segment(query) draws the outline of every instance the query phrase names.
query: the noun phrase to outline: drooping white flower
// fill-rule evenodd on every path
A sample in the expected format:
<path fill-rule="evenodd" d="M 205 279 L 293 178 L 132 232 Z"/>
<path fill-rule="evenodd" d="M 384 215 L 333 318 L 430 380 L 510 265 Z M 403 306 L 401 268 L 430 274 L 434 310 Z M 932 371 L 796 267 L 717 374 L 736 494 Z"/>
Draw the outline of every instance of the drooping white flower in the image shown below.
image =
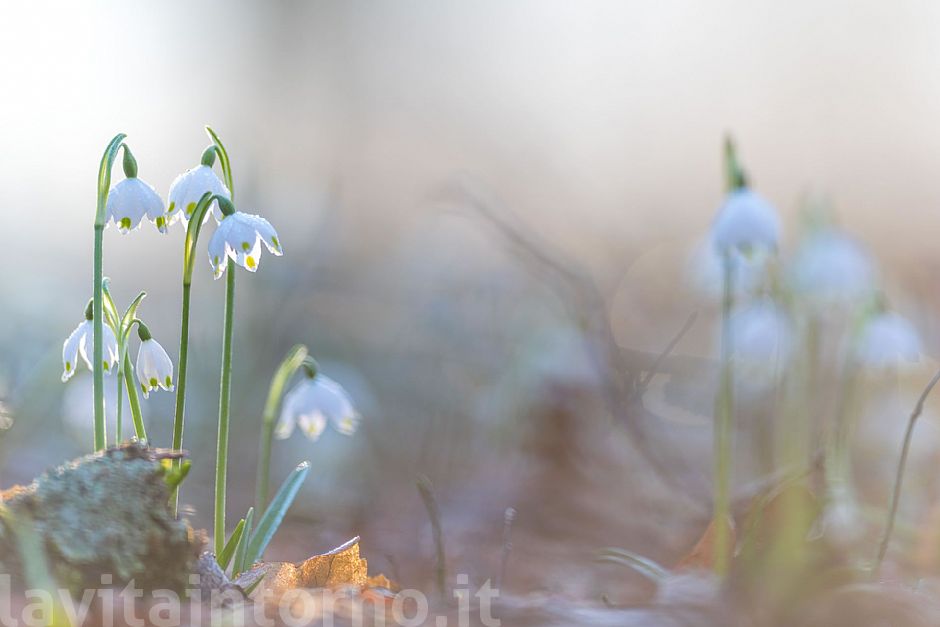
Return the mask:
<path fill-rule="evenodd" d="M 188 170 L 176 177 L 170 188 L 168 198 L 168 217 L 171 224 L 179 218 L 185 226 L 192 214 L 200 198 L 207 192 L 230 199 L 230 192 L 211 166 L 202 164 Z M 221 222 L 223 218 L 217 201 L 213 200 L 211 207 L 217 222 Z"/>
<path fill-rule="evenodd" d="M 876 315 L 865 324 L 858 341 L 856 353 L 860 363 L 873 368 L 882 368 L 897 365 L 904 362 L 919 362 L 922 349 L 919 335 L 913 326 L 904 318 L 894 313 L 887 312 Z"/>
<path fill-rule="evenodd" d="M 779 243 L 780 223 L 776 210 L 764 199 L 750 189 L 742 188 L 728 194 L 713 223 L 711 230 L 712 241 L 717 251 L 721 254 L 738 252 L 748 254 L 755 252 L 775 251 Z"/>
<path fill-rule="evenodd" d="M 144 217 L 153 222 L 161 233 L 166 233 L 168 224 L 163 201 L 153 187 L 136 177 L 132 176 L 124 179 L 115 185 L 109 192 L 106 208 L 107 221 L 113 221 L 121 233 L 125 234 L 137 228 Z"/>
<path fill-rule="evenodd" d="M 208 244 L 209 256 L 216 280 L 227 270 L 229 257 L 237 264 L 252 272 L 256 271 L 260 262 L 262 241 L 272 254 L 279 256 L 283 254 L 282 248 L 276 232 L 268 221 L 258 216 L 237 211 L 223 218 Z"/>
<path fill-rule="evenodd" d="M 778 307 L 767 299 L 744 307 L 733 313 L 731 318 L 732 338 L 732 348 L 735 358 L 747 362 L 776 362 L 787 358 L 790 350 L 792 332 L 788 318 Z"/>
<path fill-rule="evenodd" d="M 278 439 L 284 439 L 290 436 L 297 425 L 311 441 L 316 441 L 320 436 L 328 424 L 343 435 L 353 435 L 361 419 L 345 390 L 336 382 L 318 373 L 314 378 L 305 377 L 285 396 L 275 434 Z"/>
<path fill-rule="evenodd" d="M 797 249 L 789 269 L 789 277 L 793 289 L 811 304 L 823 309 L 856 305 L 870 299 L 875 287 L 876 270 L 872 261 L 861 245 L 845 234 L 832 228 L 822 228 L 809 234 Z"/>
<path fill-rule="evenodd" d="M 161 388 L 168 391 L 174 390 L 173 379 L 173 363 L 164 349 L 156 340 L 151 338 L 142 340 L 140 346 L 136 364 L 136 370 L 143 394 L 145 398 L 149 397 L 149 392 Z"/>
<path fill-rule="evenodd" d="M 723 289 L 723 259 L 711 241 L 701 241 L 688 257 L 686 275 L 690 287 L 703 297 L 713 299 L 721 296 Z M 765 255 L 733 255 L 728 259 L 732 265 L 734 276 L 734 289 L 736 297 L 754 293 L 766 281 L 772 258 Z"/>
<path fill-rule="evenodd" d="M 89 354 L 93 349 L 93 340 L 94 326 L 92 320 L 86 319 L 73 331 L 63 344 L 63 372 L 61 380 L 66 383 L 73 375 L 77 369 L 79 357 L 85 363 L 89 370 L 93 369 Z M 103 327 L 103 344 L 104 354 L 103 367 L 105 372 L 111 372 L 118 361 L 118 345 L 114 332 L 106 323 Z"/>

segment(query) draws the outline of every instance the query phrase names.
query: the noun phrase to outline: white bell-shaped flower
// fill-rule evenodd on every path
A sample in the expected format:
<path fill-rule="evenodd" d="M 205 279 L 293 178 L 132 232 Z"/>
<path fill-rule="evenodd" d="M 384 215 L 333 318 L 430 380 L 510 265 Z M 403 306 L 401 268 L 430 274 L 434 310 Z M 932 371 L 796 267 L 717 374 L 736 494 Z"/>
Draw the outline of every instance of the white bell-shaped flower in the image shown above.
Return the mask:
<path fill-rule="evenodd" d="M 170 223 L 180 219 L 185 227 L 200 199 L 206 192 L 226 198 L 231 198 L 229 191 L 210 165 L 201 164 L 177 176 L 171 185 L 168 197 L 168 216 Z M 211 207 L 217 222 L 221 222 L 223 218 L 217 201 L 213 200 Z"/>
<path fill-rule="evenodd" d="M 768 299 L 744 307 L 734 312 L 731 319 L 732 337 L 732 348 L 735 358 L 747 362 L 776 362 L 789 356 L 792 333 L 788 317 Z"/>
<path fill-rule="evenodd" d="M 126 178 L 115 185 L 109 192 L 106 208 L 107 221 L 114 223 L 121 233 L 125 234 L 137 228 L 144 217 L 153 222 L 161 233 L 166 233 L 168 224 L 163 201 L 153 187 L 135 176 Z"/>
<path fill-rule="evenodd" d="M 353 435 L 361 418 L 345 390 L 336 382 L 318 373 L 314 378 L 305 377 L 285 396 L 275 434 L 278 439 L 284 439 L 290 436 L 297 425 L 311 441 L 316 441 L 320 436 L 328 424 L 343 435 Z"/>
<path fill-rule="evenodd" d="M 686 276 L 689 286 L 701 297 L 709 299 L 721 298 L 723 290 L 724 269 L 722 256 L 711 241 L 702 241 L 694 248 L 687 261 Z M 769 256 L 763 255 L 744 256 L 735 254 L 730 257 L 734 279 L 735 298 L 739 298 L 757 292 L 766 281 L 773 261 Z"/>
<path fill-rule="evenodd" d="M 728 194 L 711 228 L 711 238 L 716 249 L 720 254 L 737 252 L 746 254 L 775 251 L 778 245 L 780 233 L 780 222 L 776 210 L 764 199 L 748 188 L 741 188 Z"/>
<path fill-rule="evenodd" d="M 901 364 L 918 362 L 923 349 L 919 335 L 910 322 L 896 313 L 886 312 L 872 317 L 863 328 L 856 347 L 856 354 L 860 363 L 871 368 L 884 368 Z"/>
<path fill-rule="evenodd" d="M 785 312 L 767 298 L 736 309 L 730 318 L 731 332 L 731 348 L 737 371 L 736 383 L 740 392 L 746 397 L 753 397 L 761 394 L 772 387 L 784 370 L 792 352 L 793 334 L 791 322 Z"/>
<path fill-rule="evenodd" d="M 169 391 L 174 390 L 173 379 L 173 364 L 168 354 L 158 342 L 150 337 L 141 341 L 136 364 L 136 370 L 141 389 L 145 398 L 149 397 L 149 392 L 160 388 Z"/>
<path fill-rule="evenodd" d="M 63 373 L 61 379 L 64 382 L 68 381 L 74 374 L 77 369 L 79 357 L 85 363 L 89 370 L 93 370 L 90 355 L 88 354 L 92 352 L 94 327 L 92 320 L 86 318 L 70 335 L 63 344 Z M 106 323 L 103 327 L 103 344 L 104 354 L 103 367 L 105 372 L 111 372 L 118 362 L 118 344 L 113 331 Z"/>
<path fill-rule="evenodd" d="M 808 234 L 798 248 L 791 263 L 788 274 L 793 290 L 811 304 L 822 310 L 856 305 L 870 300 L 876 285 L 876 271 L 873 263 L 866 251 L 854 240 L 840 231 L 826 227 Z"/>
<path fill-rule="evenodd" d="M 269 222 L 259 216 L 236 211 L 223 218 L 208 244 L 209 256 L 216 280 L 227 270 L 229 257 L 237 264 L 252 272 L 256 271 L 260 262 L 262 241 L 271 254 L 278 256 L 284 254 L 276 232 Z"/>

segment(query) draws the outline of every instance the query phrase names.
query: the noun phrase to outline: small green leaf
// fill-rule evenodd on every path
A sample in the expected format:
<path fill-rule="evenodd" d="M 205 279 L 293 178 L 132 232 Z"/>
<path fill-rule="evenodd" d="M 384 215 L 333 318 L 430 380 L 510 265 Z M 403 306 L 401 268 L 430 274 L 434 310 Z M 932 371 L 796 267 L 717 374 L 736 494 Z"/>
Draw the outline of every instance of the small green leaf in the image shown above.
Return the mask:
<path fill-rule="evenodd" d="M 189 473 L 192 464 L 190 460 L 185 460 L 178 466 L 170 466 L 166 469 L 164 479 L 168 487 L 171 492 L 179 486 Z"/>
<path fill-rule="evenodd" d="M 137 310 L 141 302 L 146 296 L 146 292 L 141 291 L 125 311 L 125 312 L 121 320 L 120 327 L 124 337 L 126 337 L 130 327 L 136 316 Z"/>
<path fill-rule="evenodd" d="M 254 509 L 252 506 L 248 511 L 244 520 L 244 532 L 235 550 L 232 571 L 232 578 L 236 578 L 240 574 L 246 569 L 246 564 L 247 554 L 252 530 Z"/>
<path fill-rule="evenodd" d="M 220 554 L 216 558 L 217 562 L 224 572 L 234 556 L 236 548 L 244 535 L 244 530 L 246 521 L 243 517 L 236 526 Z"/>
<path fill-rule="evenodd" d="M 282 521 L 309 471 L 309 462 L 303 462 L 294 469 L 281 486 L 259 521 L 257 529 L 253 535 L 248 548 L 246 559 L 246 563 L 252 564 L 259 560 Z"/>

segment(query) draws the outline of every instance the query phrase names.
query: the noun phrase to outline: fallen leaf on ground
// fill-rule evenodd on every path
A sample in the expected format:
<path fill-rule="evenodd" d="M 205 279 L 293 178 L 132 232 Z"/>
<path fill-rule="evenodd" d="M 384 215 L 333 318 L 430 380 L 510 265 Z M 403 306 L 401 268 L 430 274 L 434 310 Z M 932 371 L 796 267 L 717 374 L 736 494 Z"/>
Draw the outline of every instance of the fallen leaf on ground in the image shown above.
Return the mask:
<path fill-rule="evenodd" d="M 359 547 L 359 537 L 355 537 L 342 545 L 326 553 L 313 556 L 300 563 L 270 563 L 266 565 L 264 586 L 276 597 L 291 589 L 302 588 L 306 589 L 352 587 L 360 590 L 375 588 L 383 588 L 393 591 L 399 590 L 397 584 L 380 574 L 369 578 L 367 561 L 360 556 Z"/>

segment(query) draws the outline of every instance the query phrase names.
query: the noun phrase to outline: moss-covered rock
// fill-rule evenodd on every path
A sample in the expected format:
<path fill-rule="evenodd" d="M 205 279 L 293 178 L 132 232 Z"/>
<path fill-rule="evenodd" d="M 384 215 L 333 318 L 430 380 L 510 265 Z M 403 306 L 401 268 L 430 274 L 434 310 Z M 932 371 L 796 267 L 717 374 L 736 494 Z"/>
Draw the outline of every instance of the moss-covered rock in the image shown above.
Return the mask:
<path fill-rule="evenodd" d="M 168 505 L 169 491 L 164 478 L 173 453 L 136 444 L 129 444 L 78 459 L 45 473 L 28 486 L 7 490 L 3 495 L 3 502 L 13 516 L 21 515 L 32 521 L 42 541 L 52 573 L 58 582 L 73 589 L 96 588 L 104 584 L 124 585 L 132 580 L 142 589 L 185 589 L 205 541 L 186 521 L 174 516 Z M 19 557 L 10 532 L 5 529 L 0 540 L 0 557 L 7 572 L 19 572 Z"/>

